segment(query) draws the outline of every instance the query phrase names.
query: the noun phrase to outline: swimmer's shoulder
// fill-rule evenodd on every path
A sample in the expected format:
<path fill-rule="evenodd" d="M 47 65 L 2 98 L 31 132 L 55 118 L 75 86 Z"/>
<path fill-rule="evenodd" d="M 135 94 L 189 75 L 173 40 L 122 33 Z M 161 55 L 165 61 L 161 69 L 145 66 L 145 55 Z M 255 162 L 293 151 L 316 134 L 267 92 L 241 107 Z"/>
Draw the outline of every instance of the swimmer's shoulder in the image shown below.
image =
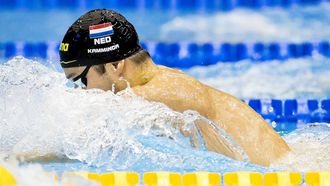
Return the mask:
<path fill-rule="evenodd" d="M 156 67 L 158 67 L 158 71 L 154 77 L 149 81 L 146 83 L 142 85 L 132 87 L 135 93 L 140 94 L 151 94 L 155 93 L 155 94 L 160 91 L 164 91 L 165 89 L 172 90 L 177 90 L 182 89 L 182 91 L 187 91 L 185 90 L 190 89 L 192 91 L 198 89 L 196 90 L 201 90 L 201 84 L 204 88 L 203 84 L 193 77 L 185 73 L 180 70 L 163 66 L 160 65 Z"/>
<path fill-rule="evenodd" d="M 160 65 L 158 65 L 158 68 L 161 72 L 166 73 L 171 73 L 186 74 L 180 70 L 164 66 Z"/>
<path fill-rule="evenodd" d="M 180 79 L 184 81 L 189 81 L 190 83 L 199 84 L 203 84 L 200 81 L 193 77 L 180 70 L 173 68 L 171 68 L 163 66 L 158 66 L 160 71 L 159 77 L 160 76 L 167 77 L 170 77 Z"/>

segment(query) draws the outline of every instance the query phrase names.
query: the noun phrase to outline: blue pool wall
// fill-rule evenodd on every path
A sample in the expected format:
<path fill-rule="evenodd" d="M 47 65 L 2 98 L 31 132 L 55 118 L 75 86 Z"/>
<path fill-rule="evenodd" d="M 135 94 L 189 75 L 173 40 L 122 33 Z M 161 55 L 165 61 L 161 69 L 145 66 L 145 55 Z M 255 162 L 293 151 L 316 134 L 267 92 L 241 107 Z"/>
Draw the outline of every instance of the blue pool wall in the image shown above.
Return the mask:
<path fill-rule="evenodd" d="M 329 2 L 329 0 L 151 0 L 92 0 L 94 1 L 86 0 L 0 0 L 0 9 L 92 9 L 102 7 L 106 8 L 119 9 L 123 9 L 146 10 L 155 9 L 169 11 L 167 10 L 174 11 L 204 11 L 226 11 L 241 7 L 248 8 L 259 9 L 265 7 L 287 7 L 299 5 L 313 5 L 318 4 L 324 2 Z"/>

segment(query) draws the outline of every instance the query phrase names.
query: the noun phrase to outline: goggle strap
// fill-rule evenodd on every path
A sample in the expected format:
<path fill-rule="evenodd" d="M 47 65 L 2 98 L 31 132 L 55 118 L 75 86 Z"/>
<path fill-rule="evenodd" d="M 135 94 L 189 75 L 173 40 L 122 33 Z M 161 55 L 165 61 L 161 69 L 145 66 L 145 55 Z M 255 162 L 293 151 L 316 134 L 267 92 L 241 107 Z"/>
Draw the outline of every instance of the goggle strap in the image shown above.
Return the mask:
<path fill-rule="evenodd" d="M 81 74 L 71 80 L 75 82 L 76 81 L 87 75 L 88 72 L 91 66 L 92 65 L 88 65 Z"/>

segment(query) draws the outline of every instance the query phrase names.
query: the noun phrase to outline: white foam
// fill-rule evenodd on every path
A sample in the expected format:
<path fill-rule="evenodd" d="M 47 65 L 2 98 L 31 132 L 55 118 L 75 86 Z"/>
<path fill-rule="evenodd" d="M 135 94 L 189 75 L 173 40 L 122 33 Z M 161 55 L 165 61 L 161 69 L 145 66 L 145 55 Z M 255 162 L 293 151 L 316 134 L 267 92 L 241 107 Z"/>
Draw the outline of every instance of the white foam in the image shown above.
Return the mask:
<path fill-rule="evenodd" d="M 330 156 L 329 158 L 330 150 L 330 124 L 314 124 L 298 130 L 284 137 L 291 148 L 292 152 L 287 156 L 278 162 L 272 165 L 273 168 L 278 168 L 283 170 L 292 171 L 304 172 L 313 171 L 330 171 Z"/>
<path fill-rule="evenodd" d="M 89 180 L 84 179 L 83 177 L 77 176 L 65 177 L 65 182 L 60 179 L 58 180 L 59 175 L 55 172 L 47 172 L 43 169 L 41 165 L 35 164 L 31 164 L 23 166 L 20 166 L 17 160 L 13 159 L 10 158 L 5 160 L 1 157 L 0 158 L 0 165 L 2 165 L 5 169 L 9 171 L 10 173 L 14 178 L 16 182 L 17 186 L 37 186 L 35 185 L 42 186 L 65 186 L 69 184 L 65 184 L 67 183 L 72 183 L 69 185 L 89 186 L 96 186 L 101 185 Z M 57 177 L 56 179 L 54 178 Z"/>

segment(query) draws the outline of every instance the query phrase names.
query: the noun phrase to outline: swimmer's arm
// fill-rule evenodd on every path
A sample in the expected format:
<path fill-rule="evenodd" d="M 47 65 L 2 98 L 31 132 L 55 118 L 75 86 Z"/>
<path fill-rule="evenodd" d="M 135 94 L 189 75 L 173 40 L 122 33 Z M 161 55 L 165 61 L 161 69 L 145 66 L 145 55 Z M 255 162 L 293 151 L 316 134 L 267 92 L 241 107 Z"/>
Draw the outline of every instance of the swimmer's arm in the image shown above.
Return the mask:
<path fill-rule="evenodd" d="M 212 100 L 213 107 L 217 111 L 215 116 L 211 119 L 227 132 L 245 151 L 248 155 L 251 162 L 266 166 L 287 154 L 290 150 L 288 146 L 278 133 L 276 133 L 263 118 L 250 107 L 237 98 L 228 94 L 209 87 L 209 93 Z"/>

